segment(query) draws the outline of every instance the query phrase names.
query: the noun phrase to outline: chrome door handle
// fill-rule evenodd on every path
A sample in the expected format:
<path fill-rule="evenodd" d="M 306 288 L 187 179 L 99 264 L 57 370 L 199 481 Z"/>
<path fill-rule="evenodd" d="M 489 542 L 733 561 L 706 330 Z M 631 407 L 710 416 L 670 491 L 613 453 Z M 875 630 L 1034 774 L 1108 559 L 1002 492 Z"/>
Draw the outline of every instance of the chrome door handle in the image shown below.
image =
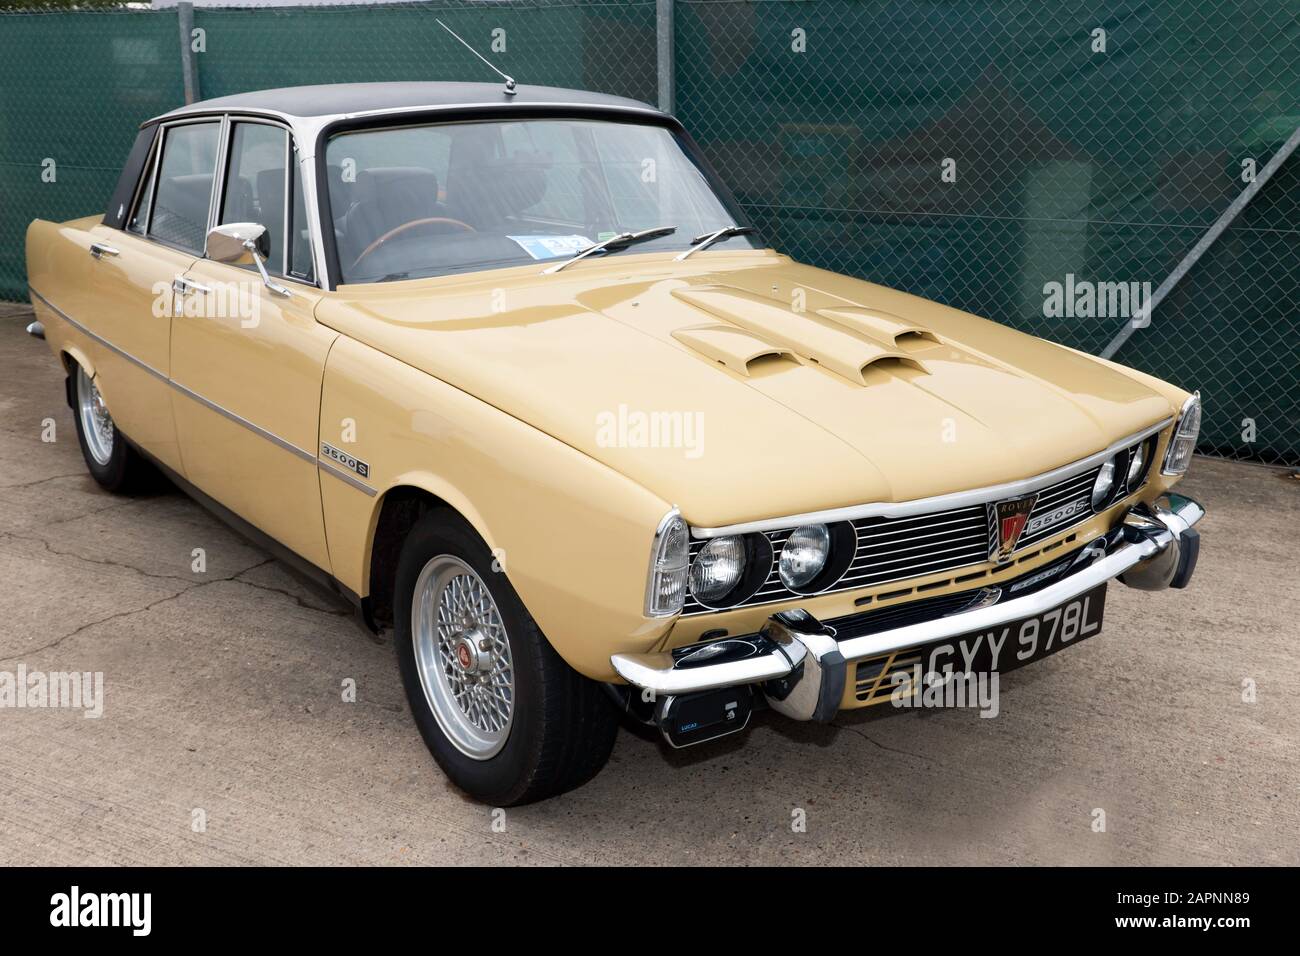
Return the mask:
<path fill-rule="evenodd" d="M 190 291 L 198 292 L 206 294 L 212 292 L 212 288 L 189 280 L 181 276 L 176 276 L 172 284 L 173 292 L 182 295 Z"/>
<path fill-rule="evenodd" d="M 187 279 L 183 276 L 177 275 L 172 281 L 172 289 L 174 294 L 172 304 L 172 313 L 175 317 L 185 314 L 182 300 L 187 292 L 196 292 L 207 294 L 212 292 L 211 287 L 202 285 Z"/>
<path fill-rule="evenodd" d="M 97 242 L 90 244 L 89 251 L 93 258 L 99 259 L 105 256 L 114 257 L 121 255 L 119 250 L 108 245 Z"/>

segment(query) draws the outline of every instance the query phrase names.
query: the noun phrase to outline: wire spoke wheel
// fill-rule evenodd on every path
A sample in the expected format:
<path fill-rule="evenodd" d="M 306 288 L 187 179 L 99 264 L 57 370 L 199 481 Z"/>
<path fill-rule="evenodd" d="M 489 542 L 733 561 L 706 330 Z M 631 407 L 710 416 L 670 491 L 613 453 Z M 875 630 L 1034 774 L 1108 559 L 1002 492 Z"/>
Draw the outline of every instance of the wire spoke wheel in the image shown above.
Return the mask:
<path fill-rule="evenodd" d="M 477 573 L 461 559 L 444 553 L 429 560 L 418 575 L 412 601 L 412 641 L 419 679 L 425 696 L 443 733 L 459 751 L 474 759 L 483 761 L 497 754 L 506 743 L 514 716 L 515 694 L 514 671 L 506 630 L 494 597 Z"/>
<path fill-rule="evenodd" d="M 108 464 L 112 455 L 115 436 L 115 427 L 98 387 L 82 368 L 78 367 L 77 382 L 78 414 L 89 453 L 98 464 L 103 466 Z"/>

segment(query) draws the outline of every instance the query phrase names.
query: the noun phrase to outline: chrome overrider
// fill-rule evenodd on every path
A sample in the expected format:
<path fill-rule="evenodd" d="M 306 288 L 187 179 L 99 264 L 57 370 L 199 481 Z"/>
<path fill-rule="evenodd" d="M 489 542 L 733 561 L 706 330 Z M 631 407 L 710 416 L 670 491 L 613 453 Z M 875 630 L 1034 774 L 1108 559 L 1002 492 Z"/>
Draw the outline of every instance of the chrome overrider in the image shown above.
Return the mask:
<path fill-rule="evenodd" d="M 1024 596 L 878 632 L 838 640 L 833 626 L 821 623 L 801 608 L 773 614 L 758 634 L 724 638 L 666 652 L 612 655 L 611 664 L 623 680 L 660 698 L 744 685 L 757 685 L 771 708 L 793 719 L 830 721 L 843 697 L 848 663 L 1017 621 L 1046 612 L 1115 577 L 1130 587 L 1147 590 L 1187 586 L 1199 552 L 1199 536 L 1192 528 L 1204 516 L 1204 509 L 1192 499 L 1169 493 L 1151 505 L 1136 505 L 1113 532 L 1088 544 L 1077 555 L 1072 566 L 1058 581 Z"/>

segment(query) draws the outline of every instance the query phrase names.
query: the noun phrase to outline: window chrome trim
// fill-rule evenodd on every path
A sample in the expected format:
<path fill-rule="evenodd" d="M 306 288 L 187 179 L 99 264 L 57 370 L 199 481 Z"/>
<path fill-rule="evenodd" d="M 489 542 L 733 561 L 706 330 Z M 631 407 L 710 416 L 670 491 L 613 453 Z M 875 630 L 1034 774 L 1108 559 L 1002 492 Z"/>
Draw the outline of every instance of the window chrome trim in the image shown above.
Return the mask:
<path fill-rule="evenodd" d="M 291 254 L 291 228 L 290 207 L 292 199 L 292 160 L 294 149 L 294 144 L 292 130 L 285 128 L 285 150 L 283 204 L 282 217 L 282 255 L 281 260 L 282 266 L 280 274 L 284 278 L 290 275 L 289 271 Z"/>
<path fill-rule="evenodd" d="M 155 129 L 151 148 L 122 224 L 122 231 L 141 238 L 146 237 L 149 221 L 152 216 L 152 206 L 153 192 L 161 153 L 163 136 L 161 129 Z M 140 232 L 133 231 L 130 226 L 138 211 L 141 203 L 146 201 L 150 203 Z"/>
<path fill-rule="evenodd" d="M 225 138 L 222 153 L 224 161 L 221 167 L 220 190 L 209 225 L 209 231 L 221 223 L 226 192 L 233 157 L 234 127 L 238 125 L 260 125 L 279 129 L 285 136 L 285 174 L 284 189 L 285 193 L 281 241 L 282 253 L 279 265 L 271 261 L 267 261 L 268 272 L 280 278 L 293 278 L 288 274 L 289 254 L 289 211 L 291 199 L 290 189 L 292 183 L 290 167 L 294 150 L 294 134 L 291 126 L 275 119 L 257 116 L 242 116 L 238 114 L 224 114 Z M 315 287 L 316 284 L 296 279 L 301 284 Z M 235 268 L 253 269 L 252 264 Z M 208 259 L 205 246 L 203 258 Z"/>
<path fill-rule="evenodd" d="M 151 201 L 148 219 L 143 233 L 130 233 L 155 244 L 201 258 L 206 256 L 206 232 L 212 228 L 213 211 L 225 141 L 225 123 L 223 117 L 202 115 L 197 117 L 186 117 L 160 124 L 155 166 L 151 176 Z M 218 125 L 218 138 L 212 184 L 209 195 L 208 222 L 202 249 L 196 250 L 159 238 L 153 234 L 153 219 L 157 208 L 156 195 L 161 173 L 161 164 L 167 145 L 167 139 L 172 129 L 186 125 L 214 124 Z"/>
<path fill-rule="evenodd" d="M 221 120 L 212 190 L 210 194 L 210 203 L 207 226 L 205 230 L 203 246 L 200 256 L 207 259 L 207 236 L 218 222 L 225 195 L 225 180 L 229 165 L 229 158 L 231 123 L 228 115 L 223 115 Z"/>
<path fill-rule="evenodd" d="M 29 286 L 30 295 L 39 300 L 55 314 L 76 329 L 122 358 L 130 362 L 185 396 L 307 462 L 314 462 L 318 470 L 327 472 L 351 485 L 371 497 L 377 495 L 377 489 L 336 469 L 316 455 L 299 447 L 291 442 L 248 420 L 180 383 L 92 331 L 60 309 L 35 289 Z"/>
<path fill-rule="evenodd" d="M 462 103 L 393 107 L 315 115 L 297 115 L 270 108 L 245 106 L 211 106 L 199 103 L 162 114 L 140 124 L 142 128 L 152 123 L 158 124 L 163 132 L 170 127 L 187 123 L 219 121 L 225 123 L 260 119 L 264 122 L 277 122 L 287 127 L 298 146 L 298 170 L 302 177 L 308 229 L 315 275 L 313 281 L 306 284 L 325 292 L 333 291 L 339 284 L 331 277 L 329 247 L 325 241 L 327 224 L 322 220 L 322 186 L 317 175 L 316 152 L 323 131 L 338 122 L 410 115 L 413 123 L 421 120 L 438 123 L 442 114 L 464 113 L 468 111 L 508 109 L 522 116 L 553 110 L 576 110 L 616 121 L 620 118 L 661 123 L 685 135 L 685 130 L 675 117 L 649 106 L 639 107 L 623 104 L 576 103 L 561 101 L 546 101 L 535 103 L 514 104 Z M 693 155 L 692 159 L 698 167 L 701 158 Z M 152 239 L 162 245 L 173 246 L 160 240 Z M 725 197 L 734 202 L 727 192 Z"/>
<path fill-rule="evenodd" d="M 1034 492 L 1087 471 L 1128 446 L 1156 434 L 1175 421 L 1174 415 L 1119 440 L 1095 454 L 1030 478 L 954 493 L 900 502 L 881 502 L 741 523 L 718 527 L 690 527 L 691 539 L 700 539 L 790 528 L 806 524 L 827 523 L 873 517 L 899 518 L 965 507 Z"/>

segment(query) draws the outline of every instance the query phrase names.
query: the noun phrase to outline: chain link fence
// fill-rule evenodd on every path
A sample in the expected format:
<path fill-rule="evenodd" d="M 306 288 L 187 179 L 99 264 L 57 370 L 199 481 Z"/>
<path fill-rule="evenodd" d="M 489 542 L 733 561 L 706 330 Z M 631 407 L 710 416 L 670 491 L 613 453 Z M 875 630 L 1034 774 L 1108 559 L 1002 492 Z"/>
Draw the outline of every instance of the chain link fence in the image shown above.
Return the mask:
<path fill-rule="evenodd" d="M 595 90 L 652 102 L 656 95 L 656 0 L 440 0 L 386 5 L 194 9 L 190 43 L 203 99 L 251 90 L 318 83 L 399 80 L 495 80 L 493 73 L 438 25 L 439 18 L 526 83 Z M 5 7 L 16 0 L 0 0 L 0 299 L 25 299 L 24 233 L 32 218 L 63 220 L 102 212 L 141 122 L 184 103 L 178 9 L 138 9 L 78 1 L 76 7 Z"/>
<path fill-rule="evenodd" d="M 1300 0 L 894 0 L 675 0 L 675 109 L 773 245 L 798 259 L 916 293 L 1089 352 L 1100 353 L 1300 124 Z M 478 78 L 487 70 L 436 25 L 440 17 L 522 82 L 594 89 L 652 102 L 656 99 L 656 0 L 444 0 L 387 6 L 194 10 L 201 96 L 284 85 L 370 80 Z M 183 101 L 177 11 L 8 13 L 0 11 L 0 298 L 24 297 L 22 236 L 28 220 L 80 216 L 102 209 L 137 123 Z M 1114 357 L 1204 394 L 1203 452 L 1276 464 L 1300 465 L 1300 241 L 1300 156 L 1290 158 Z"/>
<path fill-rule="evenodd" d="M 1154 291 L 1300 123 L 1300 4 L 1292 0 L 1149 0 L 994 2 L 900 2 L 681 0 L 676 5 L 677 109 L 770 240 L 796 258 L 922 295 L 1095 354 L 1101 352 L 1136 312 L 1133 292 Z M 1116 355 L 1116 360 L 1204 393 L 1203 452 L 1275 463 L 1300 464 L 1300 223 L 1297 216 L 1300 155 L 1288 160 L 1236 221 Z"/>

